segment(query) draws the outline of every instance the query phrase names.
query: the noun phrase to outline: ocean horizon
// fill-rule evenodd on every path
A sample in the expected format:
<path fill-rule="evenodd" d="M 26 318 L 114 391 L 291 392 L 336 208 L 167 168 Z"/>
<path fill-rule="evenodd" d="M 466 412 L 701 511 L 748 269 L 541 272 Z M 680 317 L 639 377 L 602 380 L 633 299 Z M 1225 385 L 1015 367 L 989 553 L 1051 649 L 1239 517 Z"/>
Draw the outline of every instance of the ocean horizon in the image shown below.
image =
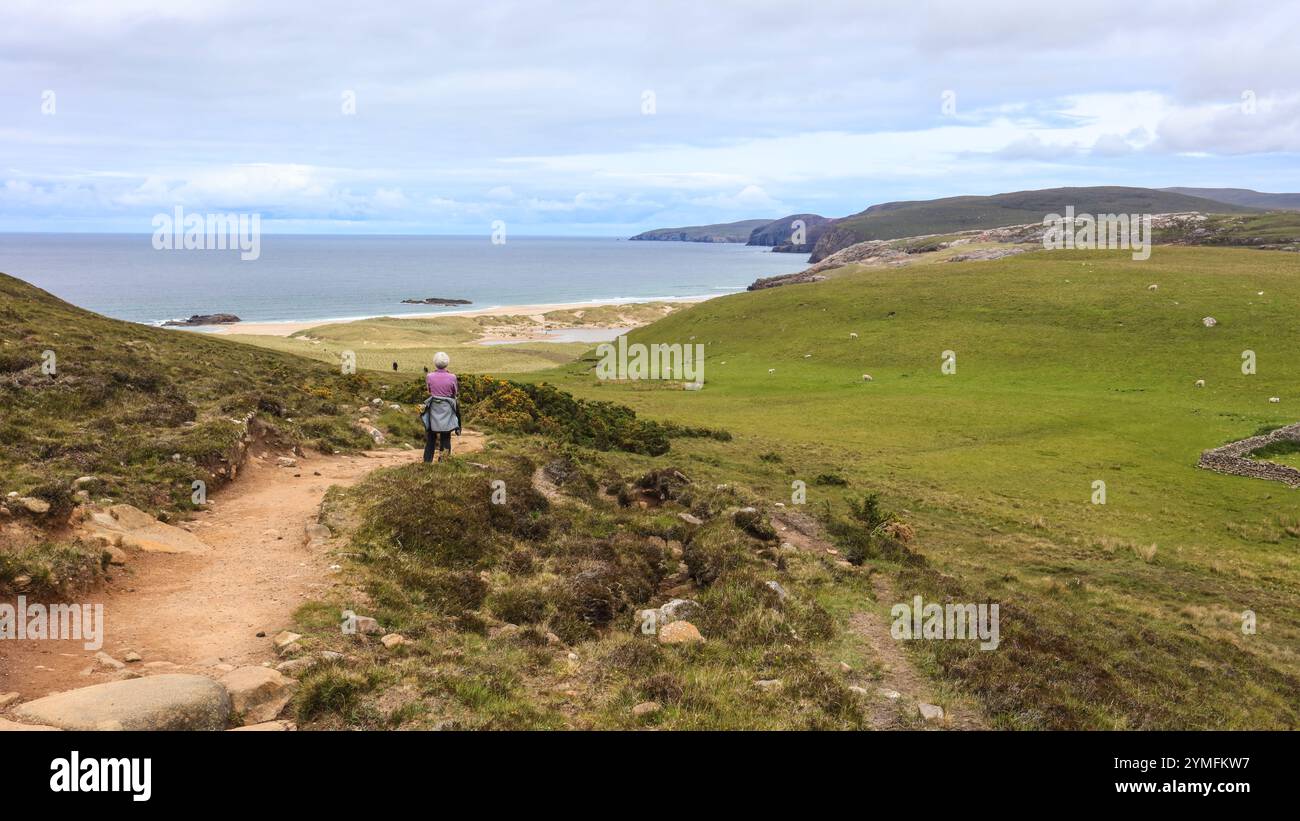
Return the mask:
<path fill-rule="evenodd" d="M 632 241 L 620 238 L 519 236 L 495 246 L 487 236 L 262 234 L 258 259 L 241 261 L 239 250 L 155 250 L 149 234 L 0 233 L 0 271 L 31 283 L 75 305 L 115 318 L 152 325 L 200 314 L 232 313 L 245 322 L 338 322 L 377 316 L 420 316 L 533 304 L 576 303 L 605 304 L 706 297 L 741 291 L 757 278 L 801 270 L 807 265 L 805 255 L 772 253 L 768 248 L 732 244 Z M 402 299 L 467 299 L 470 305 L 445 306 L 403 304 Z"/>

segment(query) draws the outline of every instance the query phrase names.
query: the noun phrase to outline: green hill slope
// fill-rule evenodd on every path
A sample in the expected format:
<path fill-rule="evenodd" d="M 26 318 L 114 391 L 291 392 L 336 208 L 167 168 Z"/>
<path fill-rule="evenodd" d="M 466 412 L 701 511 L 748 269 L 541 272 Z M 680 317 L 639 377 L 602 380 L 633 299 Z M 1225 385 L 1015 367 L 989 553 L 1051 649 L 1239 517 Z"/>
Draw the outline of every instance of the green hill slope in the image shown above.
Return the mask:
<path fill-rule="evenodd" d="M 629 239 L 637 241 L 674 241 L 736 243 L 746 243 L 754 230 L 770 224 L 772 219 L 753 219 L 736 222 L 710 225 L 658 229 L 643 232 Z"/>
<path fill-rule="evenodd" d="M 1269 193 L 1237 188 L 1200 188 L 1174 187 L 1162 190 L 1211 200 L 1232 205 L 1273 210 L 1300 210 L 1300 193 Z"/>
<path fill-rule="evenodd" d="M 843 510 L 847 500 L 874 490 L 914 525 L 927 569 L 876 562 L 893 580 L 901 601 L 920 594 L 928 600 L 1002 603 L 1002 647 L 985 653 L 959 642 L 911 642 L 908 648 L 959 691 L 977 693 L 999 725 L 1011 727 L 1300 727 L 1300 611 L 1300 495 L 1280 484 L 1222 476 L 1195 468 L 1201 450 L 1300 419 L 1300 367 L 1294 306 L 1300 302 L 1300 256 L 1246 249 L 1161 247 L 1144 263 L 1122 252 L 1036 252 L 994 261 L 843 270 L 832 280 L 712 299 L 631 334 L 632 342 L 695 342 L 706 345 L 706 388 L 692 393 L 596 382 L 587 361 L 565 368 L 559 384 L 571 390 L 629 404 L 644 414 L 727 428 L 737 441 L 695 450 L 727 476 L 791 505 L 791 482 L 806 482 L 808 510 Z M 1246 349 L 1258 355 L 1258 374 L 1244 376 L 1240 366 Z M 1261 620 L 1258 632 L 1244 635 L 1242 613 L 1250 609 Z M 943 351 L 956 352 L 956 374 L 940 373 Z M 1106 504 L 1092 504 L 1096 481 L 1106 483 Z"/>
<path fill-rule="evenodd" d="M 873 206 L 860 213 L 833 221 L 814 247 L 810 262 L 818 262 L 835 252 L 858 242 L 1039 222 L 1049 213 L 1062 214 L 1067 206 L 1073 205 L 1077 213 L 1165 213 L 1191 211 L 1210 213 L 1249 212 L 1253 209 L 1168 191 L 1116 186 L 1061 188 L 1014 192 L 988 196 L 960 196 L 933 200 L 889 202 Z"/>

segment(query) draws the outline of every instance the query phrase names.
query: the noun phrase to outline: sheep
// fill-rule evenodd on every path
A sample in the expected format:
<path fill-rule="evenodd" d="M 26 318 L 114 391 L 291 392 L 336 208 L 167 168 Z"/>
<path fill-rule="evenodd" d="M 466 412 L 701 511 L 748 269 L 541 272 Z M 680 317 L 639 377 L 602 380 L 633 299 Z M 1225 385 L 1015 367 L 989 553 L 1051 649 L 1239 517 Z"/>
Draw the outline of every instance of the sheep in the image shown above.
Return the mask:
<path fill-rule="evenodd" d="M 873 377 L 869 374 L 862 374 L 862 378 L 864 382 L 869 382 L 873 381 Z"/>
<path fill-rule="evenodd" d="M 1280 403 L 1280 397 L 1271 397 L 1269 400 L 1270 403 L 1274 403 L 1275 404 Z"/>
<path fill-rule="evenodd" d="M 1150 291 L 1154 291 L 1158 290 L 1159 285 L 1154 283 L 1150 285 L 1146 288 Z"/>
<path fill-rule="evenodd" d="M 1195 382 L 1195 387 L 1200 388 L 1204 388 L 1206 383 L 1204 379 L 1200 379 Z"/>
<path fill-rule="evenodd" d="M 855 332 L 851 332 L 849 335 L 851 339 L 857 339 L 859 335 Z"/>

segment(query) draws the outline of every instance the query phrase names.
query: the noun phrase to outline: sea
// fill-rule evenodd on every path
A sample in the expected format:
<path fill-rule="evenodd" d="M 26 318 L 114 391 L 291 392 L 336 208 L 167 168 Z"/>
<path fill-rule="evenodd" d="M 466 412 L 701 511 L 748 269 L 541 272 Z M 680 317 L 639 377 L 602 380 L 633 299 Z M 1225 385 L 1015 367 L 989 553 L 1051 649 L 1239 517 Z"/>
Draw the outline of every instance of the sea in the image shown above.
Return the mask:
<path fill-rule="evenodd" d="M 613 238 L 511 237 L 501 245 L 484 236 L 262 235 L 259 258 L 243 261 L 238 250 L 154 250 L 151 234 L 0 234 L 0 271 L 27 281 L 75 305 L 118 319 L 154 325 L 199 314 L 229 313 L 249 322 L 335 321 L 376 316 L 400 316 L 450 312 L 459 308 L 402 304 L 403 299 L 445 298 L 471 300 L 459 310 L 530 304 L 645 301 L 718 295 L 743 290 L 757 278 L 799 271 L 808 265 L 804 254 L 773 253 L 767 248 L 730 244 L 623 240 Z"/>

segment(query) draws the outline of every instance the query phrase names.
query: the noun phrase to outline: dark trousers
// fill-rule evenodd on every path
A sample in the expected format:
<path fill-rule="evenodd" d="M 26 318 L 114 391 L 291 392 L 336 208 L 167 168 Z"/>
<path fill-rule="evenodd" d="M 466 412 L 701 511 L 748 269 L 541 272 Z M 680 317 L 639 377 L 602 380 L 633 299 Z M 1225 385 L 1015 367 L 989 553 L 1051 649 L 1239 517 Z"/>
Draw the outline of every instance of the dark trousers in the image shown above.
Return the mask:
<path fill-rule="evenodd" d="M 440 446 L 443 451 L 450 453 L 451 449 L 451 431 L 446 431 L 438 432 L 426 430 L 426 442 L 423 457 L 423 462 L 431 462 L 435 452 Z"/>

